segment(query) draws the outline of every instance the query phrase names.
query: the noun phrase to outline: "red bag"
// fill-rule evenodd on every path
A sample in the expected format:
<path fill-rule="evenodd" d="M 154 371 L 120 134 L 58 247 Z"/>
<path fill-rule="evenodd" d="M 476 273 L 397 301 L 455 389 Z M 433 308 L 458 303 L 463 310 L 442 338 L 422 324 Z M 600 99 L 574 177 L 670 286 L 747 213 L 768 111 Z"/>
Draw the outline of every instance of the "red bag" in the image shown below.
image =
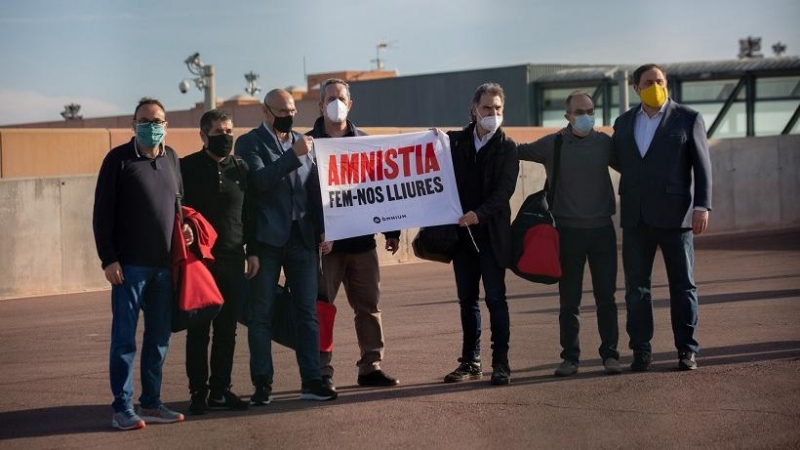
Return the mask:
<path fill-rule="evenodd" d="M 188 249 L 183 238 L 181 220 L 176 213 L 175 226 L 173 231 L 172 248 L 173 282 L 175 293 L 175 305 L 173 309 L 172 332 L 183 330 L 190 326 L 211 321 L 217 315 L 223 304 L 223 298 L 206 264 L 214 261 L 211 251 L 218 235 L 213 228 L 202 215 L 191 208 L 182 206 L 182 214 L 186 223 L 190 223 L 194 231 L 196 244 L 202 259 Z"/>
<path fill-rule="evenodd" d="M 327 302 L 318 300 L 316 303 L 316 307 L 319 326 L 319 342 L 320 352 L 332 352 L 333 348 L 333 333 L 336 311 L 335 305 Z"/>
<path fill-rule="evenodd" d="M 523 274 L 537 277 L 536 281 L 549 284 L 547 278 L 551 278 L 553 282 L 557 281 L 562 275 L 560 260 L 559 234 L 551 224 L 543 223 L 529 228 L 524 235 L 521 254 L 515 265 L 517 270 Z"/>

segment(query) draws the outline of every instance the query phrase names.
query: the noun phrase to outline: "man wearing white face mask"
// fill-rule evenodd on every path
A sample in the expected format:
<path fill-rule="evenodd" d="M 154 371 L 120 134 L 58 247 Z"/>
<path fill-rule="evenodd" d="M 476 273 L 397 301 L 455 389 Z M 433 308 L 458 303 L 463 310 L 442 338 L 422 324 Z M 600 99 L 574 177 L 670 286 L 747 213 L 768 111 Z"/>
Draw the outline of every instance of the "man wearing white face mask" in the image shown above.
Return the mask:
<path fill-rule="evenodd" d="M 587 258 L 592 278 L 592 284 L 597 312 L 598 327 L 601 339 L 599 351 L 606 373 L 617 374 L 622 371 L 619 364 L 617 308 L 614 297 L 616 289 L 617 263 L 616 236 L 611 217 L 615 212 L 614 192 L 608 169 L 612 161 L 613 147 L 611 138 L 606 134 L 594 131 L 594 106 L 591 97 L 584 92 L 576 91 L 567 96 L 565 117 L 569 123 L 565 129 L 528 144 L 518 146 L 520 159 L 544 164 L 549 182 L 554 179 L 554 165 L 557 142 L 561 142 L 558 177 L 551 207 L 559 230 L 562 276 L 559 282 L 560 310 L 559 315 L 561 354 L 563 361 L 555 372 L 555 376 L 568 376 L 578 372 L 580 352 L 579 339 L 579 318 L 584 268 Z"/>
<path fill-rule="evenodd" d="M 362 386 L 387 387 L 398 385 L 399 381 L 382 371 L 380 365 L 384 355 L 384 342 L 381 315 L 378 305 L 380 296 L 380 280 L 379 263 L 374 235 L 366 235 L 322 243 L 322 275 L 319 282 L 320 298 L 333 303 L 342 284 L 354 314 L 355 327 L 361 355 L 358 363 L 358 384 Z M 320 116 L 316 121 L 312 130 L 306 133 L 314 138 L 327 138 L 361 136 L 366 135 L 346 118 L 352 105 L 348 84 L 342 79 L 327 79 L 320 87 Z M 320 351 L 320 359 L 323 382 L 330 388 L 334 388 L 332 358 L 332 351 Z M 393 254 L 398 250 L 400 231 L 385 232 L 385 249 Z"/>
<path fill-rule="evenodd" d="M 457 187 L 464 216 L 459 219 L 459 248 L 453 258 L 453 265 L 459 302 L 462 330 L 462 349 L 458 367 L 444 377 L 444 382 L 458 382 L 481 379 L 482 373 L 480 352 L 481 316 L 479 301 L 480 284 L 483 280 L 485 300 L 490 315 L 492 348 L 492 368 L 491 385 L 504 385 L 509 383 L 511 374 L 508 358 L 510 328 L 508 308 L 506 300 L 505 271 L 511 261 L 510 198 L 515 189 L 519 167 L 516 144 L 506 137 L 500 126 L 503 120 L 504 94 L 502 87 L 494 83 L 487 83 L 478 87 L 473 96 L 470 112 L 470 124 L 460 131 L 448 132 Z"/>

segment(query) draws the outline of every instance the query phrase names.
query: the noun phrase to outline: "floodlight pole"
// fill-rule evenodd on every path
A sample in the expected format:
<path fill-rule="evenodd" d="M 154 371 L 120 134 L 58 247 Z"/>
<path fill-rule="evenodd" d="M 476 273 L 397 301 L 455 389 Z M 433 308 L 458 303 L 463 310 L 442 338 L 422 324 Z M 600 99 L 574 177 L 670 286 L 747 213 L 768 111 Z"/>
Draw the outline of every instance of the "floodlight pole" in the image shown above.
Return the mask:
<path fill-rule="evenodd" d="M 193 80 L 197 88 L 204 91 L 204 108 L 206 111 L 216 108 L 216 103 L 214 69 L 213 65 L 209 65 L 203 64 L 199 57 L 199 53 L 194 53 L 187 58 L 184 62 L 191 73 L 198 77 Z M 184 89 L 181 91 L 185 93 Z"/>

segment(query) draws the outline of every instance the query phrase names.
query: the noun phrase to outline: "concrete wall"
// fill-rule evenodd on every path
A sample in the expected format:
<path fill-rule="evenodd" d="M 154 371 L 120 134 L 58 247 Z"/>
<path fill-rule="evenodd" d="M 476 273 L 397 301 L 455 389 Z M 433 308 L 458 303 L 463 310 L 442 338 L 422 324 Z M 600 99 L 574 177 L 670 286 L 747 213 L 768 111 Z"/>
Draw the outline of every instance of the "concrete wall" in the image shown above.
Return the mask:
<path fill-rule="evenodd" d="M 96 129 L 8 129 L 0 128 L 0 179 L 51 176 L 59 176 L 97 173 L 104 157 L 108 150 L 129 141 L 133 135 L 133 130 L 124 128 Z M 168 128 L 166 142 L 182 157 L 203 147 L 198 128 Z M 512 138 L 520 142 L 529 142 L 553 130 L 548 128 L 510 127 L 505 130 Z M 393 134 L 426 130 L 424 128 L 410 128 L 384 127 L 384 128 L 363 128 L 368 134 Z M 234 129 L 234 138 L 248 132 L 251 128 L 239 127 Z M 297 132 L 305 132 L 310 128 L 296 127 Z"/>
<path fill-rule="evenodd" d="M 91 220 L 96 174 L 69 176 L 10 179 L 0 179 L 0 267 L 0 298 L 6 298 L 107 288 L 96 253 L 92 233 Z M 710 233 L 725 233 L 800 227 L 800 136 L 771 137 L 719 140 L 710 142 L 713 170 L 714 208 L 711 214 Z M 512 210 L 516 211 L 526 196 L 541 189 L 545 178 L 544 170 L 536 163 L 522 162 L 516 193 L 512 198 Z M 383 263 L 403 263 L 415 261 L 410 244 L 417 230 L 405 230 L 401 237 L 401 250 L 394 256 L 379 250 Z M 510 129 L 509 134 L 520 141 L 526 141 L 552 130 L 534 129 Z M 370 130 L 374 134 L 412 131 L 408 129 L 389 128 Z M 130 135 L 122 135 L 116 138 L 127 140 Z M 618 178 L 612 171 L 612 177 L 616 185 Z M 383 240 L 379 237 L 379 249 L 383 248 Z M 9 130 L 2 130 L 1 137 Z"/>
<path fill-rule="evenodd" d="M 3 232 L 0 236 L 0 298 L 98 289 L 107 287 L 95 250 L 91 223 L 94 189 L 97 176 L 71 176 L 7 181 L 0 179 L 0 228 Z"/>

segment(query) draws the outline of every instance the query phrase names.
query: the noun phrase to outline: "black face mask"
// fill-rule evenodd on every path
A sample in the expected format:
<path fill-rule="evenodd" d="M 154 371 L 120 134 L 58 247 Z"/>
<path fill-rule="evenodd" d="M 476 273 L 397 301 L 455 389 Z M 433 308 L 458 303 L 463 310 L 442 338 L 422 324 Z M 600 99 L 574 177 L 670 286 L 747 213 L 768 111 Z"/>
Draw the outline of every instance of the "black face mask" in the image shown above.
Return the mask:
<path fill-rule="evenodd" d="M 289 115 L 290 116 L 279 117 L 275 117 L 273 124 L 274 129 L 280 132 L 285 133 L 289 132 L 292 128 L 293 124 L 293 116 Z"/>
<path fill-rule="evenodd" d="M 228 156 L 233 146 L 233 135 L 222 134 L 221 135 L 207 136 L 208 141 L 207 150 L 214 155 L 220 158 Z"/>

